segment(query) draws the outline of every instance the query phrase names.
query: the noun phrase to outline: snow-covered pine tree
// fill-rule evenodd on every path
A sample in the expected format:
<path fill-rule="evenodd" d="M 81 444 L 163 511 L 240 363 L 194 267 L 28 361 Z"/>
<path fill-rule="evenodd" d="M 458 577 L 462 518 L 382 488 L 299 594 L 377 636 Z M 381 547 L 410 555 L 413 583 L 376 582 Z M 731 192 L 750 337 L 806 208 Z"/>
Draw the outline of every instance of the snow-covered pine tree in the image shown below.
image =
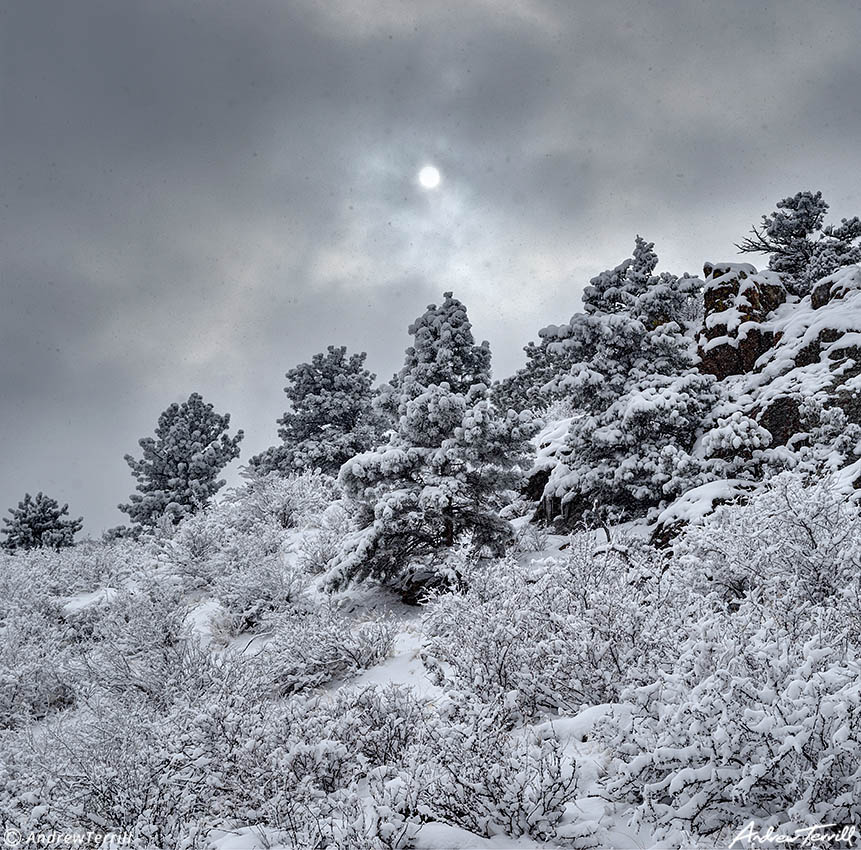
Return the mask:
<path fill-rule="evenodd" d="M 46 547 L 58 549 L 74 545 L 74 535 L 82 528 L 83 518 L 64 518 L 69 514 L 68 503 L 62 506 L 54 499 L 38 492 L 35 498 L 26 492 L 24 499 L 18 503 L 17 507 L 8 509 L 13 518 L 2 518 L 6 527 L 2 531 L 5 537 L 1 547 L 8 551 Z"/>
<path fill-rule="evenodd" d="M 486 547 L 498 552 L 511 537 L 510 525 L 498 516 L 504 491 L 517 485 L 531 448 L 527 441 L 534 431 L 530 416 L 497 410 L 489 398 L 490 352 L 486 342 L 476 346 L 464 305 L 447 292 L 442 306 L 433 305 L 409 328 L 416 341 L 409 349 L 397 382 L 398 420 L 387 444 L 352 458 L 343 465 L 339 478 L 346 494 L 363 508 L 369 523 L 357 548 L 342 561 L 334 578 L 339 583 L 370 576 L 401 589 L 414 589 L 443 580 L 436 572 L 438 554 L 469 536 L 476 550 Z"/>
<path fill-rule="evenodd" d="M 543 410 L 554 402 L 562 399 L 564 395 L 552 382 L 564 371 L 566 359 L 548 346 L 546 339 L 542 339 L 538 344 L 531 340 L 523 349 L 526 355 L 526 365 L 507 378 L 494 382 L 491 392 L 494 403 L 502 409 L 527 410 Z"/>
<path fill-rule="evenodd" d="M 205 403 L 200 393 L 192 393 L 186 402 L 172 404 L 161 414 L 153 437 L 146 437 L 138 440 L 144 455 L 139 460 L 130 455 L 124 456 L 137 483 L 138 493 L 132 494 L 128 503 L 119 505 L 120 510 L 128 514 L 133 522 L 146 526 L 154 525 L 162 516 L 169 516 L 175 524 L 184 516 L 202 509 L 226 482 L 218 479 L 219 472 L 232 460 L 239 456 L 239 445 L 244 435 L 241 429 L 232 437 L 227 434 L 231 414 L 217 414 L 212 404 Z"/>
<path fill-rule="evenodd" d="M 784 274 L 784 283 L 789 291 L 800 296 L 808 294 L 815 282 L 844 266 L 861 262 L 861 220 L 856 216 L 850 219 L 842 219 L 839 225 L 823 224 L 829 205 L 823 200 L 821 192 L 803 191 L 777 202 L 775 211 L 762 217 L 761 226 L 753 227 L 749 236 L 736 246 L 743 253 L 770 253 L 769 268 Z"/>
<path fill-rule="evenodd" d="M 544 495 L 562 503 L 565 515 L 579 517 L 583 510 L 596 503 L 611 511 L 640 515 L 673 488 L 660 462 L 661 451 L 669 444 L 684 451 L 690 449 L 717 399 L 713 377 L 700 375 L 694 368 L 694 349 L 686 319 L 694 313 L 690 302 L 698 297 L 700 281 L 687 275 L 653 274 L 658 261 L 652 244 L 637 236 L 633 256 L 620 265 L 593 278 L 583 295 L 585 314 L 576 314 L 567 326 L 545 328 L 541 333 L 552 349 L 569 358 L 567 370 L 552 383 L 567 394 L 569 404 L 576 414 L 567 438 L 567 461 L 553 470 Z"/>
<path fill-rule="evenodd" d="M 278 422 L 282 444 L 271 448 L 251 459 L 250 468 L 261 474 L 275 471 L 287 473 L 316 468 L 329 475 L 336 475 L 344 462 L 358 453 L 371 447 L 379 438 L 380 423 L 372 408 L 374 374 L 364 368 L 365 352 L 347 355 L 346 347 L 330 346 L 325 353 L 314 354 L 310 363 L 301 363 L 286 373 L 288 384 L 284 389 L 292 407 Z"/>
<path fill-rule="evenodd" d="M 409 326 L 408 332 L 414 339 L 414 343 L 406 350 L 405 363 L 399 374 L 401 384 L 411 383 L 416 386 L 426 388 L 433 384 L 449 383 L 450 391 L 457 394 L 466 394 L 473 385 L 481 383 L 489 387 L 491 352 L 487 341 L 475 344 L 465 306 L 449 292 L 445 292 L 442 306 L 429 305 L 425 313 Z"/>

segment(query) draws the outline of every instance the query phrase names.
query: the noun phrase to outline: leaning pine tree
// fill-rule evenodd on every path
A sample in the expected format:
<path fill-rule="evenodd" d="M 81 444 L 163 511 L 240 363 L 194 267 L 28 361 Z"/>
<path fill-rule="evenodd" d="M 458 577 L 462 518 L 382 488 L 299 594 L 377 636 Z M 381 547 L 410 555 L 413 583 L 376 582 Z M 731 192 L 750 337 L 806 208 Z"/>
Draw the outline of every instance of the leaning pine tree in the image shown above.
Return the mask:
<path fill-rule="evenodd" d="M 186 402 L 172 404 L 160 415 L 154 437 L 146 437 L 138 441 L 144 456 L 138 460 L 127 454 L 125 459 L 137 481 L 137 493 L 131 495 L 129 503 L 118 506 L 134 522 L 146 527 L 154 525 L 163 517 L 168 517 L 174 523 L 205 506 L 211 498 L 227 482 L 218 479 L 219 472 L 232 460 L 239 456 L 239 444 L 244 436 L 241 429 L 232 437 L 227 434 L 231 415 L 216 413 L 212 404 L 205 403 L 201 395 L 193 392 Z"/>
<path fill-rule="evenodd" d="M 335 585 L 368 576 L 410 593 L 445 581 L 438 567 L 447 549 L 468 539 L 476 552 L 486 548 L 498 554 L 511 537 L 510 524 L 498 516 L 504 492 L 518 485 L 530 451 L 529 439 L 535 431 L 530 416 L 497 409 L 490 399 L 490 351 L 486 342 L 476 346 L 464 305 L 447 292 L 442 306 L 432 305 L 409 329 L 414 338 L 392 392 L 382 396 L 396 402 L 397 416 L 388 444 L 353 457 L 341 467 L 340 480 L 346 494 L 363 508 L 367 523 L 357 547 L 340 563 L 333 578 Z"/>
<path fill-rule="evenodd" d="M 5 539 L 0 545 L 7 551 L 45 547 L 58 549 L 74 545 L 74 535 L 82 529 L 83 518 L 65 518 L 69 511 L 68 504 L 62 506 L 54 499 L 39 492 L 34 499 L 28 492 L 16 508 L 10 508 L 9 512 L 13 517 L 2 519 L 6 527 L 3 532 Z"/>

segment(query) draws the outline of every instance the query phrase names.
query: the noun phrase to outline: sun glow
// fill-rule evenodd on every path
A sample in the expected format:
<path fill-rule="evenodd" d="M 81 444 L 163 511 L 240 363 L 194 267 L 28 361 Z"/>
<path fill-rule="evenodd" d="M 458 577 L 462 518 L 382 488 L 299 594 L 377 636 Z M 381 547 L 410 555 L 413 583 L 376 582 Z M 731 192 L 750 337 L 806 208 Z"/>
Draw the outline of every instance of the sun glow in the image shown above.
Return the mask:
<path fill-rule="evenodd" d="M 419 171 L 418 180 L 421 186 L 426 189 L 434 189 L 438 187 L 441 180 L 441 176 L 439 170 L 435 167 L 431 165 L 426 165 Z"/>

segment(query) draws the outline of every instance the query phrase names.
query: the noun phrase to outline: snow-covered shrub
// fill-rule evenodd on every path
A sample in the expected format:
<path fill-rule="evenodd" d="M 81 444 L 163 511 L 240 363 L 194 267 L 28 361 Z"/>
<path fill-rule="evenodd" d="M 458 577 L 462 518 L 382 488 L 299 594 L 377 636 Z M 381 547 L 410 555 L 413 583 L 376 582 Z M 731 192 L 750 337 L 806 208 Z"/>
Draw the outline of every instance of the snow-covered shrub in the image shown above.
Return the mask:
<path fill-rule="evenodd" d="M 15 596 L 28 585 L 38 585 L 41 594 L 50 594 L 57 597 L 66 597 L 107 587 L 118 587 L 146 566 L 152 560 L 144 547 L 128 540 L 120 540 L 110 543 L 86 540 L 59 552 L 48 548 L 35 549 L 17 553 L 13 558 L 5 556 L 0 567 L 0 581 L 4 581 L 3 574 L 11 584 L 7 590 Z"/>
<path fill-rule="evenodd" d="M 66 585 L 66 580 L 59 576 L 58 563 L 63 556 L 47 549 L 13 555 L 0 555 L 0 728 L 20 726 L 73 704 L 77 678 L 74 661 L 83 637 L 67 620 L 64 608 L 65 599 L 56 595 L 57 585 Z"/>
<path fill-rule="evenodd" d="M 504 835 L 512 837 L 527 835 L 542 841 L 553 839 L 567 804 L 576 797 L 578 782 L 577 766 L 563 752 L 558 740 L 533 733 L 507 730 L 505 718 L 507 711 L 499 707 L 472 703 L 458 705 L 452 722 L 442 724 L 433 732 L 427 745 L 415 751 L 414 773 L 419 779 L 418 808 L 432 819 L 458 826 L 483 836 Z"/>
<path fill-rule="evenodd" d="M 40 610 L 22 610 L 18 614 L 4 617 L 0 631 L 0 729 L 24 724 L 70 706 L 74 701 L 76 678 L 73 661 L 74 656 L 66 630 L 60 625 L 59 608 L 51 614 L 45 607 Z"/>
<path fill-rule="evenodd" d="M 549 535 L 546 527 L 537 524 L 532 522 L 527 522 L 516 535 L 516 546 L 518 551 L 522 553 L 539 552 L 547 548 Z"/>
<path fill-rule="evenodd" d="M 100 694 L 106 694 L 111 700 L 127 700 L 146 703 L 165 710 L 183 694 L 202 693 L 224 678 L 224 669 L 230 660 L 229 656 L 217 657 L 205 649 L 190 632 L 189 607 L 177 590 L 151 580 L 143 579 L 134 590 L 120 592 L 102 610 L 93 627 L 93 643 L 81 657 L 87 682 Z"/>
<path fill-rule="evenodd" d="M 394 633 L 392 626 L 384 622 L 357 623 L 330 607 L 323 606 L 317 609 L 293 608 L 278 618 L 277 629 L 273 637 L 249 663 L 264 671 L 273 693 L 287 695 L 314 688 L 339 676 L 350 675 L 378 663 L 388 656 L 393 645 Z"/>
<path fill-rule="evenodd" d="M 662 841 L 683 843 L 704 834 L 723 842 L 746 821 L 754 820 L 760 827 L 857 821 L 861 796 L 861 693 L 859 689 L 861 630 L 861 519 L 857 505 L 828 479 L 808 486 L 797 476 L 783 472 L 743 503 L 724 505 L 700 524 L 689 525 L 678 543 L 665 580 L 699 596 L 696 615 L 679 622 L 679 655 L 672 669 L 658 670 L 654 681 L 625 689 L 620 698 L 628 704 L 599 733 L 617 759 L 608 786 L 611 797 L 634 805 L 634 819 L 656 825 Z"/>
<path fill-rule="evenodd" d="M 861 457 L 861 425 L 851 421 L 842 407 L 835 405 L 826 406 L 815 396 L 801 402 L 799 411 L 802 431 L 792 442 L 801 443 L 791 452 L 787 450 L 776 458 L 775 466 L 782 462 L 784 468 L 794 469 L 799 474 L 814 480 L 823 475 L 834 474 L 844 469 L 849 475 L 849 482 L 858 476 L 858 462 Z"/>
<path fill-rule="evenodd" d="M 744 823 L 753 819 L 761 829 L 782 824 L 856 823 L 861 815 L 861 695 L 858 684 L 861 666 L 855 653 L 833 645 L 817 633 L 800 640 L 747 604 L 737 614 L 715 614 L 691 625 L 675 671 L 646 686 L 627 692 L 623 698 L 634 704 L 630 716 L 622 713 L 599 733 L 617 757 L 615 772 L 607 784 L 611 798 L 635 805 L 633 820 L 657 826 L 662 841 L 689 840 L 690 834 L 725 840 Z"/>
<path fill-rule="evenodd" d="M 213 560 L 217 576 L 213 584 L 213 592 L 230 616 L 230 632 L 234 634 L 255 629 L 268 617 L 287 610 L 297 602 L 308 582 L 308 578 L 301 569 L 285 562 L 281 550 L 284 534 L 277 529 L 264 527 L 255 532 L 237 533 L 232 536 Z"/>
<path fill-rule="evenodd" d="M 771 479 L 767 486 L 744 503 L 721 506 L 705 523 L 689 526 L 679 542 L 676 571 L 684 572 L 701 592 L 717 591 L 726 601 L 737 601 L 748 595 L 788 628 L 804 626 L 809 614 L 799 619 L 799 612 L 824 603 L 844 617 L 843 630 L 856 641 L 861 635 L 861 615 L 857 604 L 861 598 L 861 509 L 828 479 L 807 486 L 795 475 L 784 473 Z"/>
<path fill-rule="evenodd" d="M 214 594 L 226 610 L 225 623 L 228 635 L 235 635 L 258 629 L 272 616 L 286 610 L 296 603 L 307 583 L 305 576 L 300 572 L 286 567 L 275 557 L 251 563 L 244 569 L 222 575 L 215 583 Z"/>
<path fill-rule="evenodd" d="M 163 524 L 155 529 L 148 542 L 151 550 L 158 561 L 167 566 L 172 573 L 180 577 L 190 591 L 211 586 L 220 571 L 214 560 L 230 536 L 230 530 L 225 521 L 225 514 L 220 505 L 211 505 L 196 513 L 188 515 L 176 526 Z"/>
<path fill-rule="evenodd" d="M 301 708 L 294 722 L 306 739 L 335 741 L 344 745 L 349 756 L 356 764 L 356 769 L 366 773 L 371 768 L 405 764 L 412 749 L 425 741 L 439 723 L 438 715 L 429 703 L 420 701 L 412 689 L 401 685 L 391 684 L 387 686 L 371 685 L 360 688 L 346 688 L 339 691 L 334 698 L 315 696 L 294 704 Z"/>
<path fill-rule="evenodd" d="M 342 543 L 346 534 L 354 529 L 353 518 L 342 503 L 336 502 L 328 507 L 321 515 L 316 528 L 305 533 L 300 541 L 298 563 L 300 567 L 310 574 L 317 574 L 325 572 L 333 566 L 342 551 Z"/>
<path fill-rule="evenodd" d="M 0 798 L 14 825 L 25 828 L 50 825 L 61 830 L 82 827 L 132 833 L 135 847 L 179 847 L 191 826 L 217 823 L 232 818 L 251 823 L 267 802 L 267 755 L 276 747 L 272 707 L 258 700 L 259 691 L 226 679 L 202 693 L 182 695 L 165 713 L 152 704 L 138 703 L 132 711 L 121 702 L 93 701 L 86 710 L 47 728 L 43 734 L 8 744 L 3 755 L 6 767 L 6 799 Z"/>
<path fill-rule="evenodd" d="M 679 600 L 671 600 L 657 577 L 644 576 L 636 553 L 621 546 L 597 551 L 590 535 L 575 539 L 564 558 L 547 558 L 525 567 L 508 560 L 477 567 L 467 575 L 465 592 L 443 594 L 428 610 L 424 622 L 423 661 L 440 684 L 471 691 L 486 702 L 507 698 L 513 713 L 530 719 L 543 711 L 575 713 L 581 706 L 614 701 L 625 683 L 650 680 L 660 666 L 672 662 L 673 629 L 662 629 L 655 624 L 669 612 L 681 617 Z"/>
<path fill-rule="evenodd" d="M 252 472 L 247 475 L 247 485 L 225 494 L 225 504 L 230 507 L 229 524 L 235 528 L 247 531 L 261 525 L 285 529 L 305 526 L 325 511 L 328 505 L 340 497 L 336 479 L 317 470 L 306 470 L 287 474 L 271 473 L 259 475 Z"/>

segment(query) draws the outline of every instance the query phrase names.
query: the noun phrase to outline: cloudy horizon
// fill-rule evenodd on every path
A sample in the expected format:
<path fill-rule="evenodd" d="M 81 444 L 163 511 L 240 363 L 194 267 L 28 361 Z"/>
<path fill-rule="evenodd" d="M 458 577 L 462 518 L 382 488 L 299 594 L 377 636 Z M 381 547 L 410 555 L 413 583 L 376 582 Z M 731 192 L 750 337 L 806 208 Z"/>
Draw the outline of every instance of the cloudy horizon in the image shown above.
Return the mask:
<path fill-rule="evenodd" d="M 276 419 L 284 412 L 284 372 L 332 344 L 368 352 L 367 366 L 384 381 L 401 365 L 409 323 L 450 289 L 467 305 L 476 337 L 492 344 L 495 378 L 513 373 L 540 327 L 569 319 L 589 278 L 629 256 L 637 233 L 656 243 L 661 269 L 699 273 L 705 260 L 739 259 L 734 244 L 781 198 L 804 189 L 822 190 L 833 220 L 861 213 L 859 39 L 861 10 L 850 3 L 571 3 L 536 0 L 320 3 L 313 0 L 127 3 L 87 0 L 70 4 L 38 1 L 7 5 L 0 17 L 2 154 L 2 241 L 0 513 L 40 489 L 68 505 L 93 536 L 126 519 L 116 508 L 134 489 L 124 458 L 153 428 L 164 407 L 197 391 L 246 432 L 240 463 L 276 441 Z M 440 170 L 439 186 L 423 187 L 417 174 L 427 165 Z"/>

